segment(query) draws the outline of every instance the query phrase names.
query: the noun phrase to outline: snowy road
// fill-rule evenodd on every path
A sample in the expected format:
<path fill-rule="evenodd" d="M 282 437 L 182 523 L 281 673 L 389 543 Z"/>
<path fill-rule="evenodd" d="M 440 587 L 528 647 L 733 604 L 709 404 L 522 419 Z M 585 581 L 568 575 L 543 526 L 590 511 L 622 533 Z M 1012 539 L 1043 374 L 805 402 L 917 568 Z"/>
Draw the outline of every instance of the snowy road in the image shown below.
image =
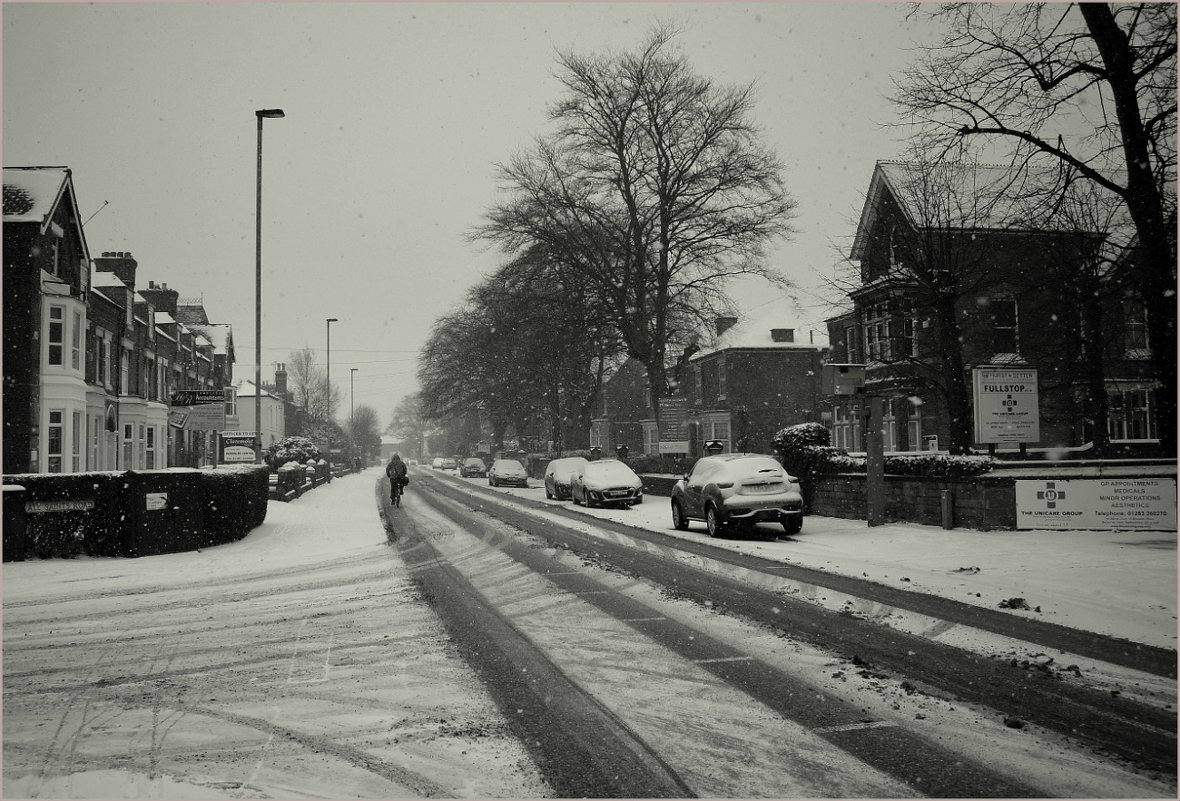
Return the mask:
<path fill-rule="evenodd" d="M 200 552 L 127 560 L 78 560 L 4 565 L 4 797 L 535 797 L 556 795 L 444 628 L 431 601 L 415 591 L 413 571 L 387 541 L 375 508 L 379 470 L 343 478 L 290 504 L 271 503 L 266 523 L 241 542 Z M 747 696 L 715 684 L 705 672 L 585 608 L 585 601 L 525 590 L 504 579 L 507 566 L 481 552 L 484 540 L 452 527 L 411 490 L 403 513 L 433 531 L 440 548 L 473 570 L 469 577 L 490 598 L 520 607 L 519 628 L 554 653 L 576 647 L 558 637 L 577 619 L 592 657 L 575 659 L 569 675 L 583 687 L 605 687 L 622 710 L 640 715 L 627 723 L 681 766 L 699 794 L 718 796 L 907 796 L 916 792 L 771 714 Z M 866 715 L 920 728 L 941 742 L 1010 766 L 1012 774 L 1068 797 L 1172 797 L 1176 778 L 1141 775 L 1073 751 L 1045 732 L 1013 729 L 961 704 L 907 691 L 900 682 L 853 673 L 826 654 L 665 594 L 614 570 L 593 570 L 575 556 L 557 553 L 571 571 L 591 573 L 611 589 L 726 642 L 741 642 L 754 656 L 863 708 Z M 712 751 L 695 751 L 686 730 L 700 731 L 713 741 Z M 664 691 L 630 679 L 639 664 Z M 773 774 L 784 755 L 797 770 Z M 788 742 L 771 734 L 790 730 Z"/>

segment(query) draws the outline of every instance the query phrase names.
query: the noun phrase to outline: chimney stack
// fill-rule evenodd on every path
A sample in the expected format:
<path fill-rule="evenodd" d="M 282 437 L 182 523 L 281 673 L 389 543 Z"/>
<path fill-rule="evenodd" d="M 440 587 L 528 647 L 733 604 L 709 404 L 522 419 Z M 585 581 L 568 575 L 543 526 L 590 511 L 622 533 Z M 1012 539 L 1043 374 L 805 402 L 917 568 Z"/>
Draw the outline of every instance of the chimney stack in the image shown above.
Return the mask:
<path fill-rule="evenodd" d="M 131 290 L 135 290 L 137 263 L 130 252 L 104 252 L 102 256 L 93 260 L 96 271 L 112 273 Z"/>
<path fill-rule="evenodd" d="M 718 337 L 725 333 L 728 329 L 732 328 L 738 322 L 737 317 L 729 316 L 720 316 L 715 319 L 715 324 L 716 334 Z"/>
<path fill-rule="evenodd" d="M 285 397 L 287 393 L 287 381 L 288 375 L 285 368 L 285 363 L 278 363 L 276 367 L 275 376 L 275 384 L 276 394 Z"/>

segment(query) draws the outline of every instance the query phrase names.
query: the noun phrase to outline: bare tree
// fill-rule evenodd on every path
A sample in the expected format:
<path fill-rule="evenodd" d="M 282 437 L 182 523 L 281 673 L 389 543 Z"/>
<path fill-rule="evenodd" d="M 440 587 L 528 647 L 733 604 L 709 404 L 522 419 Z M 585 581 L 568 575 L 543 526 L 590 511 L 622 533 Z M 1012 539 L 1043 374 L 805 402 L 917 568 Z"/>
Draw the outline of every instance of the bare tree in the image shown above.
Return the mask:
<path fill-rule="evenodd" d="M 1175 3 L 1109 4 L 960 4 L 937 5 L 929 16 L 947 24 L 945 39 L 929 48 L 899 84 L 896 100 L 910 123 L 918 125 L 917 138 L 929 147 L 969 149 L 976 140 L 1004 148 L 1015 166 L 1058 164 L 1063 176 L 1080 176 L 1122 199 L 1136 231 L 1133 257 L 1127 262 L 1145 304 L 1155 375 L 1158 382 L 1158 417 L 1161 445 L 1170 453 L 1176 453 L 1176 88 L 1177 19 Z"/>
<path fill-rule="evenodd" d="M 779 160 L 761 144 L 753 121 L 753 87 L 719 87 L 694 72 L 686 58 L 672 51 L 673 32 L 659 28 L 637 52 L 600 56 L 560 55 L 559 68 L 565 95 L 550 112 L 557 132 L 538 143 L 535 152 L 500 167 L 510 198 L 494 207 L 477 235 L 495 241 L 512 254 L 539 243 L 569 270 L 582 274 L 599 307 L 608 313 L 631 355 L 647 368 L 655 414 L 667 389 L 666 363 L 670 343 L 688 340 L 696 323 L 720 297 L 726 278 L 754 274 L 781 283 L 786 280 L 765 265 L 765 247 L 769 241 L 787 235 L 794 204 L 783 187 Z"/>
<path fill-rule="evenodd" d="M 352 412 L 347 429 L 349 441 L 362 456 L 377 456 L 380 452 L 381 440 L 380 429 L 377 413 L 373 408 L 367 405 L 355 406 Z"/>
<path fill-rule="evenodd" d="M 289 386 L 295 405 L 303 411 L 307 430 L 301 433 L 310 436 L 316 431 L 322 436 L 329 430 L 325 427 L 332 419 L 333 413 L 340 403 L 341 393 L 334 387 L 329 395 L 326 370 L 317 365 L 315 351 L 308 346 L 298 351 L 293 351 L 288 358 Z"/>
<path fill-rule="evenodd" d="M 390 422 L 384 432 L 397 437 L 403 442 L 408 443 L 410 455 L 416 458 L 422 458 L 422 445 L 426 437 L 431 431 L 421 412 L 421 398 L 419 392 L 403 397 L 398 403 L 392 413 Z"/>

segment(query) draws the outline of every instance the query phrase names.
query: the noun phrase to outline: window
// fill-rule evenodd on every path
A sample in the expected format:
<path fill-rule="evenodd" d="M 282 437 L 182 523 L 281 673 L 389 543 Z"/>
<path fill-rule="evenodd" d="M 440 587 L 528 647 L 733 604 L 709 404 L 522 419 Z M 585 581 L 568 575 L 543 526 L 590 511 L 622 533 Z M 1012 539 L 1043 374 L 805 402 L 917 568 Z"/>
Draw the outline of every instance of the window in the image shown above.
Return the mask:
<path fill-rule="evenodd" d="M 148 400 L 158 400 L 157 390 L 158 388 L 157 381 L 156 364 L 154 359 L 150 355 L 146 360 L 145 366 L 147 379 L 146 383 L 147 387 L 147 394 L 146 396 Z"/>
<path fill-rule="evenodd" d="M 146 433 L 146 448 L 145 469 L 155 469 L 155 434 L 156 430 L 155 426 L 148 426 Z"/>
<path fill-rule="evenodd" d="M 864 337 L 866 354 L 869 360 L 883 361 L 892 358 L 892 350 L 890 340 L 890 323 L 888 306 L 884 302 L 865 307 Z"/>
<path fill-rule="evenodd" d="M 919 357 L 918 336 L 917 331 L 920 324 L 915 311 L 911 310 L 909 313 L 902 317 L 902 340 L 901 347 L 903 356 L 914 358 Z"/>
<path fill-rule="evenodd" d="M 101 416 L 96 415 L 91 420 L 91 429 L 89 433 L 90 439 L 90 456 L 88 468 L 92 470 L 96 470 L 100 469 L 99 456 L 99 443 L 100 433 L 103 429 L 103 421 Z"/>
<path fill-rule="evenodd" d="M 1112 440 L 1155 440 L 1158 436 L 1154 419 L 1153 391 L 1145 388 L 1115 389 L 1110 392 L 1109 399 L 1108 432 Z"/>
<path fill-rule="evenodd" d="M 847 363 L 855 364 L 859 364 L 861 359 L 859 329 L 855 325 L 845 328 L 845 337 L 846 359 Z"/>
<path fill-rule="evenodd" d="M 862 451 L 861 440 L 860 422 L 858 414 L 851 410 L 846 405 L 835 405 L 833 416 L 833 430 L 832 445 L 850 451 Z"/>
<path fill-rule="evenodd" d="M 1017 324 L 1018 320 L 1016 299 L 1001 297 L 990 299 L 993 326 L 992 345 L 992 354 L 1019 354 Z"/>
<path fill-rule="evenodd" d="M 118 390 L 119 394 L 130 394 L 129 375 L 131 356 L 130 350 L 121 347 L 120 352 L 120 369 Z"/>
<path fill-rule="evenodd" d="M 718 385 L 718 400 L 725 400 L 727 393 L 727 368 L 724 354 L 722 354 L 717 363 Z"/>
<path fill-rule="evenodd" d="M 1124 344 L 1127 358 L 1136 359 L 1145 359 L 1150 357 L 1150 348 L 1148 336 L 1145 305 L 1132 296 L 1128 296 L 1124 306 Z"/>
<path fill-rule="evenodd" d="M 138 429 L 137 453 L 139 457 L 138 462 L 141 466 L 146 464 L 146 438 L 145 433 L 146 425 L 141 423 Z"/>
<path fill-rule="evenodd" d="M 64 410 L 50 410 L 49 415 L 49 423 L 47 431 L 47 446 L 46 451 L 48 459 L 47 472 L 52 473 L 63 473 L 63 442 L 64 434 L 63 430 Z"/>
<path fill-rule="evenodd" d="M 64 306 L 51 306 L 49 310 L 48 345 L 48 364 L 58 366 L 63 365 L 64 330 Z"/>
<path fill-rule="evenodd" d="M 896 399 L 886 399 L 883 404 L 882 436 L 883 442 L 883 449 L 886 451 L 894 451 L 898 450 Z"/>
<path fill-rule="evenodd" d="M 82 319 L 80 312 L 74 312 L 72 316 L 73 327 L 71 333 L 71 365 L 74 370 L 81 370 Z"/>
<path fill-rule="evenodd" d="M 124 425 L 123 438 L 123 458 L 122 469 L 135 469 L 132 462 L 133 450 L 133 433 L 134 429 L 132 424 L 129 423 Z"/>
<path fill-rule="evenodd" d="M 81 463 L 83 442 L 82 421 L 82 414 L 78 411 L 72 412 L 71 472 L 77 473 L 81 471 L 82 467 Z"/>
<path fill-rule="evenodd" d="M 693 379 L 695 400 L 699 404 L 703 402 L 702 372 L 699 364 L 694 364 L 692 368 L 692 375 Z"/>
<path fill-rule="evenodd" d="M 54 276 L 60 276 L 60 244 L 57 238 L 55 237 L 52 244 L 52 256 L 51 271 Z"/>

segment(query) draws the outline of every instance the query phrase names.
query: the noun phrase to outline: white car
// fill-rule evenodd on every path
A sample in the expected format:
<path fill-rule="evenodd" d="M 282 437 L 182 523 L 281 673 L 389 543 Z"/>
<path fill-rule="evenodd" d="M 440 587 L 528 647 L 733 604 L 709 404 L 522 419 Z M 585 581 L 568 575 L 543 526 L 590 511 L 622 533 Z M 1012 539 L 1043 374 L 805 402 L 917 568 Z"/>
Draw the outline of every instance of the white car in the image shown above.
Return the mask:
<path fill-rule="evenodd" d="M 489 485 L 498 487 L 502 485 L 517 486 L 528 489 L 528 477 L 525 468 L 517 461 L 510 459 L 496 459 L 487 474 Z"/>
<path fill-rule="evenodd" d="M 565 457 L 552 460 L 547 466 L 544 477 L 546 498 L 562 500 L 570 498 L 572 475 L 589 463 L 584 457 Z"/>
<path fill-rule="evenodd" d="M 588 507 L 611 504 L 616 504 L 628 507 L 643 502 L 643 489 L 642 480 L 623 462 L 615 460 L 588 461 L 585 466 L 575 471 L 572 475 L 570 493 L 573 504 L 583 503 Z"/>
<path fill-rule="evenodd" d="M 768 455 L 744 453 L 730 453 L 700 458 L 689 473 L 673 486 L 671 508 L 674 528 L 686 530 L 690 520 L 704 520 L 709 536 L 717 536 L 729 525 L 750 525 L 760 522 L 779 522 L 788 535 L 799 533 L 802 525 L 802 497 L 797 479 L 789 474 L 775 458 Z"/>

